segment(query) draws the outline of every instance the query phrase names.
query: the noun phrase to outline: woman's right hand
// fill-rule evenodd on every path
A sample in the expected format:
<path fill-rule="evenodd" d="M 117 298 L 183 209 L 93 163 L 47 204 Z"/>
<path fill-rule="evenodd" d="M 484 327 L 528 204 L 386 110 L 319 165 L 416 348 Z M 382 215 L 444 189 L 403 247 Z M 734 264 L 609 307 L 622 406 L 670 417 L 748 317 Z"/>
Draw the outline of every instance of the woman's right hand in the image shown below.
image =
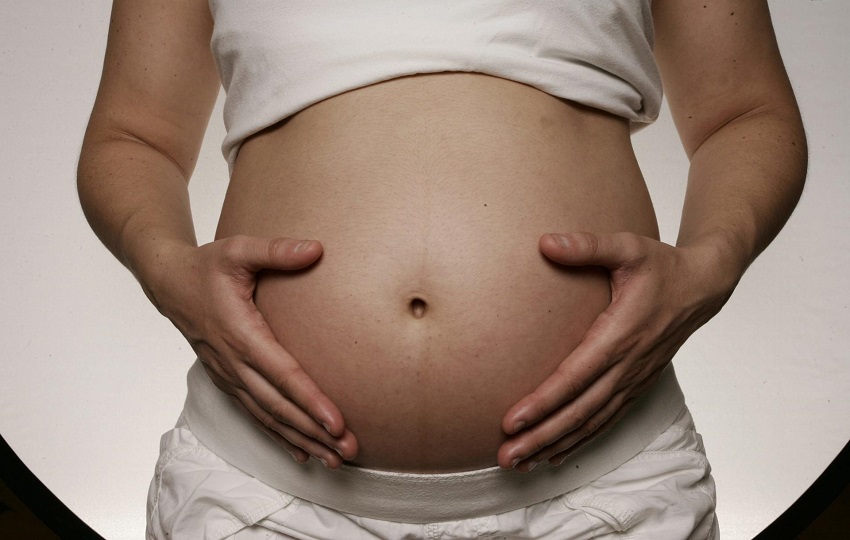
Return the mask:
<path fill-rule="evenodd" d="M 322 254 L 322 245 L 316 241 L 303 241 L 281 238 L 265 239 L 240 235 L 222 239 L 199 247 L 180 245 L 159 254 L 160 270 L 154 283 L 143 284 L 146 293 L 160 311 L 172 321 L 189 342 L 212 380 L 221 391 L 230 394 L 251 419 L 299 462 L 305 462 L 311 455 L 331 468 L 338 468 L 344 460 L 353 459 L 357 453 L 357 441 L 353 433 L 346 429 L 341 412 L 277 340 L 253 301 L 258 272 L 264 269 L 297 270 L 313 264 Z"/>

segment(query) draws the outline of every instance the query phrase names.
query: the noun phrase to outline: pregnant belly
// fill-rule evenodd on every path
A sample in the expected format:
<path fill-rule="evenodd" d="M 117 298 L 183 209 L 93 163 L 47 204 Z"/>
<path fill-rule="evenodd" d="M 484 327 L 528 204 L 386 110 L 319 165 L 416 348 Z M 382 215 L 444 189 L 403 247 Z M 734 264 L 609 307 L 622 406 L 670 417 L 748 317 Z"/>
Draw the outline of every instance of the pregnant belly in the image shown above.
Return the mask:
<path fill-rule="evenodd" d="M 445 74 L 404 78 L 350 92 L 315 105 L 245 143 L 237 161 L 216 236 L 243 234 L 317 239 L 325 249 L 320 261 L 301 272 L 263 272 L 254 299 L 282 344 L 338 406 L 361 445 L 355 464 L 377 469 L 419 472 L 463 471 L 495 465 L 497 448 L 505 439 L 500 420 L 509 407 L 543 381 L 572 350 L 611 298 L 606 272 L 597 268 L 568 268 L 553 264 L 538 252 L 538 239 L 545 232 L 580 230 L 628 230 L 657 236 L 652 208 L 629 145 L 628 128 L 622 120 L 571 105 L 523 85 L 481 75 Z"/>

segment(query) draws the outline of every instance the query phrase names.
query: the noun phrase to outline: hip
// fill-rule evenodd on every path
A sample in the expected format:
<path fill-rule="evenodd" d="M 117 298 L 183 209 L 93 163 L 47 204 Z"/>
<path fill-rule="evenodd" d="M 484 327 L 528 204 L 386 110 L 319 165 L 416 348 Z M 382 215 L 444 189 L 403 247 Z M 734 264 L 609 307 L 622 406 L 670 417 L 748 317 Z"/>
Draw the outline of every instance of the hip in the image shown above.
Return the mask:
<path fill-rule="evenodd" d="M 312 460 L 299 465 L 270 438 L 245 418 L 230 396 L 218 391 L 197 361 L 188 374 L 188 393 L 182 419 L 197 441 L 195 445 L 265 484 L 288 494 L 341 512 L 370 518 L 402 522 L 423 523 L 472 518 L 514 510 L 566 493 L 593 482 L 631 460 L 642 451 L 680 451 L 689 445 L 702 452 L 701 439 L 695 434 L 673 367 L 668 367 L 656 384 L 637 400 L 619 423 L 578 450 L 557 468 L 543 463 L 527 474 L 494 467 L 456 473 L 417 474 L 375 470 L 347 465 L 338 470 L 331 470 Z M 685 445 L 680 439 L 684 432 L 691 432 Z"/>

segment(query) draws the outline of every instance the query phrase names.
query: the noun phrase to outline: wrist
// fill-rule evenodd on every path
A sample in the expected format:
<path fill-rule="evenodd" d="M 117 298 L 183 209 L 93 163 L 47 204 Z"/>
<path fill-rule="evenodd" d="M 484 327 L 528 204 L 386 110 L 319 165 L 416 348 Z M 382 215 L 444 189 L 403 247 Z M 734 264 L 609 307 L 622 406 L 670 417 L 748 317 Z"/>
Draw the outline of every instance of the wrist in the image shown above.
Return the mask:
<path fill-rule="evenodd" d="M 149 300 L 161 313 L 166 314 L 166 299 L 173 295 L 169 291 L 173 290 L 173 285 L 180 286 L 178 282 L 185 273 L 187 266 L 192 267 L 198 266 L 191 261 L 197 247 L 194 243 L 180 240 L 156 238 L 152 236 L 149 241 L 137 246 L 127 258 L 127 265 L 139 283 Z"/>
<path fill-rule="evenodd" d="M 751 261 L 751 252 L 743 241 L 723 231 L 712 231 L 697 237 L 684 239 L 680 236 L 677 247 L 685 249 L 694 255 L 693 262 L 695 271 L 702 275 L 702 283 L 713 290 L 713 294 L 728 298 L 736 287 Z"/>
<path fill-rule="evenodd" d="M 714 260 L 723 265 L 730 272 L 740 277 L 751 263 L 754 257 L 755 250 L 751 243 L 732 232 L 720 228 L 716 228 L 697 234 L 685 235 L 680 233 L 677 242 L 676 247 L 702 249 L 714 255 Z"/>

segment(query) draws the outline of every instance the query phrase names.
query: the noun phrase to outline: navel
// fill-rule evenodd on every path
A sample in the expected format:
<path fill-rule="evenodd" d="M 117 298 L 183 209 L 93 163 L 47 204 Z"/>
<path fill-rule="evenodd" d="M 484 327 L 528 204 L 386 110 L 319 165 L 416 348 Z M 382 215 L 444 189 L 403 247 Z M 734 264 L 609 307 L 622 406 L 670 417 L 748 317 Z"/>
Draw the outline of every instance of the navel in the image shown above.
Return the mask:
<path fill-rule="evenodd" d="M 427 310 L 428 306 L 424 299 L 417 297 L 413 297 L 409 302 L 409 309 L 414 318 L 418 319 L 422 318 Z"/>

